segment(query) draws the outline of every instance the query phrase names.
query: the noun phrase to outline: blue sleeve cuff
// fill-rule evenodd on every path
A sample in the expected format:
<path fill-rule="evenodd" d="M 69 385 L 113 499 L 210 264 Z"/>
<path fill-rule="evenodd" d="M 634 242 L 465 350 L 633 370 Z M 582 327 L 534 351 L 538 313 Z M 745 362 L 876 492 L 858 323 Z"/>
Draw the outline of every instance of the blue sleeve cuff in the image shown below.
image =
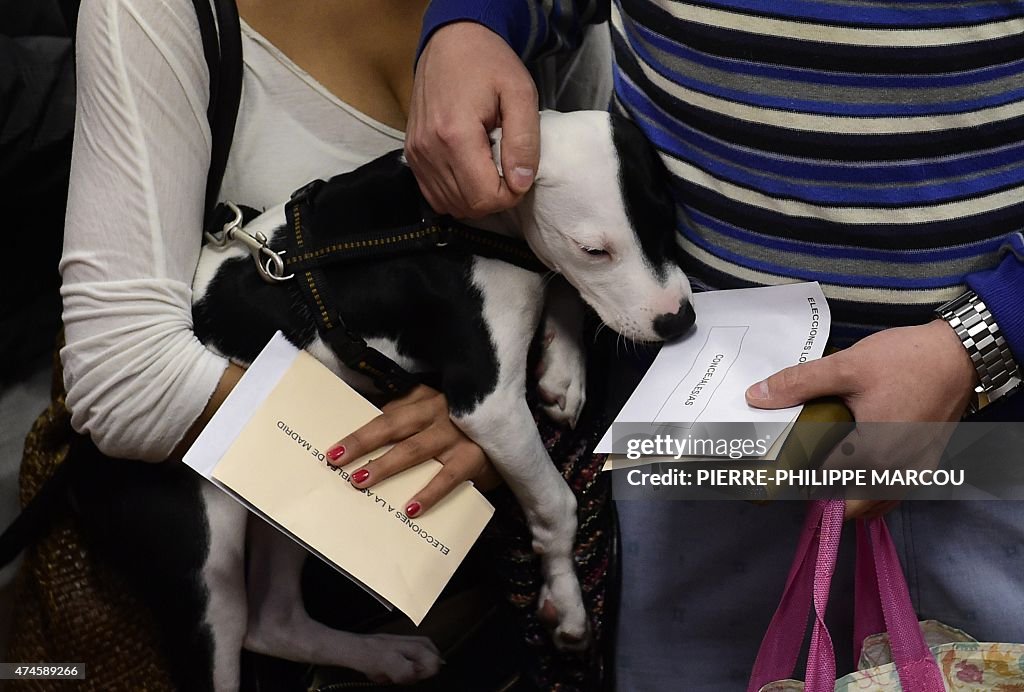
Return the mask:
<path fill-rule="evenodd" d="M 1004 255 L 999 265 L 992 269 L 971 274 L 967 278 L 968 286 L 978 294 L 992 313 L 1018 364 L 1024 365 L 1024 234 L 1019 232 L 1011 235 L 1002 249 Z"/>
<path fill-rule="evenodd" d="M 522 57 L 527 48 L 533 21 L 528 3 L 521 0 L 434 0 L 428 7 L 424 15 L 421 34 L 416 56 L 417 62 L 426 43 L 435 31 L 448 24 L 461 21 L 472 21 L 483 25 L 499 35 Z"/>

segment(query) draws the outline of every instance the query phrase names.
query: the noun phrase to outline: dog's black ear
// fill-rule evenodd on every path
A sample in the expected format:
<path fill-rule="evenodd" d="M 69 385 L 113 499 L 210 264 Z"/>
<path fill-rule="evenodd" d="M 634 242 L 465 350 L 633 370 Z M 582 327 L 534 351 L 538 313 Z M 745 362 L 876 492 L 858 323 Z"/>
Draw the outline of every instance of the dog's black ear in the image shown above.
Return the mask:
<path fill-rule="evenodd" d="M 421 199 L 415 177 L 405 161 L 403 149 L 396 149 L 353 170 L 330 178 L 316 194 L 312 212 L 327 222 L 322 225 L 322 232 L 338 236 L 346 234 L 398 228 L 422 220 Z"/>
<path fill-rule="evenodd" d="M 638 125 L 626 117 L 617 113 L 610 113 L 610 122 L 613 145 L 618 159 L 620 188 L 627 215 L 637 235 L 643 252 L 653 267 L 660 268 L 667 261 L 675 261 L 676 210 L 669 188 L 669 174 L 658 152 Z"/>

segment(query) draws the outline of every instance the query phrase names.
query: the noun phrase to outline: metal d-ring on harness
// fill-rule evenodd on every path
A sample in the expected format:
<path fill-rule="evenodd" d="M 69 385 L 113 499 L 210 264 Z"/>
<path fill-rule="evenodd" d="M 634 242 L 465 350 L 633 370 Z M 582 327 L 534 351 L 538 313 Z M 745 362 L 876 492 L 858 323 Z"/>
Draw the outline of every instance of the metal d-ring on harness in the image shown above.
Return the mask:
<path fill-rule="evenodd" d="M 261 232 L 251 234 L 243 229 L 243 213 L 237 205 L 231 202 L 223 202 L 225 206 L 231 211 L 232 217 L 223 227 L 219 235 L 211 232 L 204 232 L 205 237 L 211 245 L 222 249 L 233 242 L 241 243 L 250 251 L 260 276 L 269 283 L 277 283 L 286 281 L 293 278 L 294 274 L 285 274 L 285 263 L 282 257 L 286 251 L 274 251 L 269 247 L 267 237 Z"/>

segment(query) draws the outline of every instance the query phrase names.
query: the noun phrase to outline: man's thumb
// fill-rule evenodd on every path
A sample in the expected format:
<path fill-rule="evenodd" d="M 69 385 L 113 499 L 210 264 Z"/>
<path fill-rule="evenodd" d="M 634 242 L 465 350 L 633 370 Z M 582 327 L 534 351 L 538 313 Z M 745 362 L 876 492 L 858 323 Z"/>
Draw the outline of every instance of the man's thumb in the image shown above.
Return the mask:
<path fill-rule="evenodd" d="M 535 99 L 510 99 L 509 103 L 503 103 L 502 110 L 501 167 L 505 181 L 510 190 L 516 194 L 523 194 L 530 188 L 534 181 L 539 163 L 540 153 L 540 119 Z"/>
<path fill-rule="evenodd" d="M 842 380 L 835 355 L 786 368 L 751 386 L 746 391 L 746 401 L 750 406 L 766 409 L 775 409 L 795 406 L 816 398 L 833 395 L 843 395 L 849 393 L 849 383 Z"/>

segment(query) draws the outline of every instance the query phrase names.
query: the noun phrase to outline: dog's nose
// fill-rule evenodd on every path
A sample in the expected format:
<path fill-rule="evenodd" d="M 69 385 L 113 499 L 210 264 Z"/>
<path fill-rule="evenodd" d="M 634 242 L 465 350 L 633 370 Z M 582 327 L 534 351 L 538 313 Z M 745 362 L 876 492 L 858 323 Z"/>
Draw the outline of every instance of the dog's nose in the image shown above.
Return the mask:
<path fill-rule="evenodd" d="M 691 304 L 687 302 L 674 314 L 663 314 L 656 318 L 653 323 L 654 329 L 658 336 L 665 340 L 671 340 L 683 335 L 695 322 L 695 313 Z"/>

